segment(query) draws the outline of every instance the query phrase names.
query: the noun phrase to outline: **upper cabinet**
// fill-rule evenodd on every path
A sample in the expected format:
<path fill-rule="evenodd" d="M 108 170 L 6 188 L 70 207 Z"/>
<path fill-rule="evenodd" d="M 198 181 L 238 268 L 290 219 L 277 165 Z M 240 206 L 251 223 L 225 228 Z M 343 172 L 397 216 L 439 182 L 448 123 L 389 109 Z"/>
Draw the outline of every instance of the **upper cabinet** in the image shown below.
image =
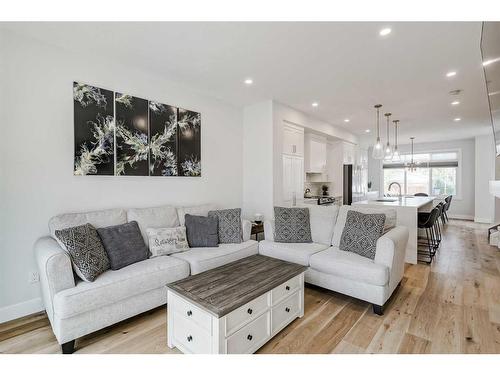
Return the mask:
<path fill-rule="evenodd" d="M 326 137 L 319 136 L 314 134 L 306 134 L 305 137 L 305 171 L 309 173 L 322 173 L 326 172 L 327 162 L 327 141 Z"/>
<path fill-rule="evenodd" d="M 285 122 L 283 126 L 283 153 L 285 154 L 297 156 L 304 156 L 304 128 L 294 125 Z"/>

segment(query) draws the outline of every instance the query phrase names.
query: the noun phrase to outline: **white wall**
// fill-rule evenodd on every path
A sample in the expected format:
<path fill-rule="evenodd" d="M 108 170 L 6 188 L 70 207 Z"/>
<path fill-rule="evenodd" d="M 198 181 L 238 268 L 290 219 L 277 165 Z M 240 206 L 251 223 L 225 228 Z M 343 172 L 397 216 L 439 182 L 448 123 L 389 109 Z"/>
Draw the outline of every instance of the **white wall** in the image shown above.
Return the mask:
<path fill-rule="evenodd" d="M 416 152 L 446 150 L 456 149 L 461 150 L 461 160 L 462 174 L 460 177 L 461 182 L 460 191 L 460 199 L 453 198 L 449 214 L 454 217 L 473 220 L 475 215 L 475 144 L 475 140 L 471 139 L 455 140 L 444 142 L 415 143 L 414 150 Z M 369 181 L 372 181 L 372 190 L 378 190 L 383 194 L 383 186 L 381 186 L 382 170 L 382 162 L 371 157 L 372 148 L 368 149 L 369 159 Z M 398 145 L 400 152 L 405 153 L 410 152 L 411 148 L 410 144 Z"/>
<path fill-rule="evenodd" d="M 66 212 L 118 207 L 141 207 L 164 204 L 182 205 L 211 202 L 228 207 L 240 207 L 242 202 L 242 111 L 211 98 L 201 96 L 194 91 L 173 84 L 166 79 L 129 67 L 128 62 L 118 63 L 103 61 L 97 55 L 74 55 L 46 44 L 2 31 L 0 35 L 2 41 L 0 54 L 4 60 L 0 78 L 2 94 L 1 106 L 4 110 L 1 123 L 2 145 L 0 149 L 1 202 L 0 241 L 1 250 L 0 263 L 0 315 L 12 313 L 12 309 L 28 311 L 39 303 L 39 286 L 28 284 L 28 275 L 35 267 L 33 245 L 36 239 L 48 233 L 47 222 L 51 216 Z M 75 80 L 202 112 L 202 178 L 73 176 L 73 114 L 72 83 Z"/>
<path fill-rule="evenodd" d="M 475 137 L 475 210 L 474 219 L 476 222 L 491 223 L 495 220 L 495 197 L 489 193 L 489 181 L 495 179 L 495 148 L 492 134 L 489 134 Z"/>

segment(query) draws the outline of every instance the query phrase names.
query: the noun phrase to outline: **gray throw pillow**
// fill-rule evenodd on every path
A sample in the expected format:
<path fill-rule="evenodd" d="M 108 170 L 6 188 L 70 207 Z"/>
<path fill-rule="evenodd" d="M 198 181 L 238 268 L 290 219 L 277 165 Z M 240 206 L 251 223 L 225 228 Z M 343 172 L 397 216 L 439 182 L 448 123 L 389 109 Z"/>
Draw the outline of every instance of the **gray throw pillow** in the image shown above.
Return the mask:
<path fill-rule="evenodd" d="M 308 208 L 299 208 L 295 207 L 291 208 L 279 207 L 274 207 L 275 223 L 275 236 L 274 238 L 275 242 L 292 243 L 311 243 L 312 241 L 309 210 Z"/>
<path fill-rule="evenodd" d="M 218 237 L 219 243 L 241 243 L 242 241 L 241 208 L 236 208 L 234 209 L 229 209 L 209 211 L 208 213 L 208 217 L 213 217 L 218 219 Z"/>
<path fill-rule="evenodd" d="M 377 241 L 383 233 L 386 216 L 383 214 L 365 214 L 351 210 L 347 212 L 345 225 L 342 234 L 339 247 L 340 250 L 352 252 L 362 256 L 373 260 L 375 258 Z"/>
<path fill-rule="evenodd" d="M 218 247 L 218 219 L 214 217 L 197 216 L 186 214 L 185 217 L 185 223 L 187 238 L 190 247 Z"/>
<path fill-rule="evenodd" d="M 109 260 L 102 243 L 96 230 L 92 225 L 87 223 L 87 224 L 55 231 L 55 235 L 64 246 L 70 257 L 76 274 L 83 280 L 88 282 L 92 282 L 101 274 L 110 268 Z"/>
<path fill-rule="evenodd" d="M 97 230 L 110 260 L 110 265 L 112 270 L 118 270 L 131 264 L 148 259 L 149 252 L 145 244 L 138 225 L 137 221 L 132 221 L 128 223 L 101 228 Z"/>

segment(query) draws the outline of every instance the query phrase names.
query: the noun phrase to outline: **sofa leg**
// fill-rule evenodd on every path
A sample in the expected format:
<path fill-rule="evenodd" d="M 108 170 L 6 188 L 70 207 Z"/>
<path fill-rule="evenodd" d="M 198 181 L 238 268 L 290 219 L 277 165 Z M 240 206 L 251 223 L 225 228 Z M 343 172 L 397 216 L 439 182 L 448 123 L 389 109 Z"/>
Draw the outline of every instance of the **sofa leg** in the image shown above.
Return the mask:
<path fill-rule="evenodd" d="M 383 315 L 383 306 L 378 305 L 374 304 L 373 305 L 373 310 L 374 314 L 381 315 Z"/>
<path fill-rule="evenodd" d="M 64 343 L 61 345 L 63 355 L 64 354 L 71 354 L 74 352 L 75 340 L 74 340 Z"/>

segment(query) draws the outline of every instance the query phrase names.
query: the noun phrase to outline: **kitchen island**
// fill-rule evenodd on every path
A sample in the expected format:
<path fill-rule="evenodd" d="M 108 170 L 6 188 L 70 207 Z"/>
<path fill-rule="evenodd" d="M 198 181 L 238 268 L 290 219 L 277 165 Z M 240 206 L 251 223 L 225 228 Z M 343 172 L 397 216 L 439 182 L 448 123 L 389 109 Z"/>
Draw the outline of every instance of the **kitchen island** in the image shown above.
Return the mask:
<path fill-rule="evenodd" d="M 397 225 L 406 226 L 409 231 L 409 237 L 406 252 L 405 262 L 415 264 L 417 263 L 418 222 L 418 212 L 426 212 L 431 211 L 434 205 L 434 197 L 406 196 L 401 197 L 388 197 L 371 200 L 366 200 L 352 203 L 355 205 L 364 205 L 370 207 L 379 208 L 383 207 L 396 209 L 397 219 Z"/>

